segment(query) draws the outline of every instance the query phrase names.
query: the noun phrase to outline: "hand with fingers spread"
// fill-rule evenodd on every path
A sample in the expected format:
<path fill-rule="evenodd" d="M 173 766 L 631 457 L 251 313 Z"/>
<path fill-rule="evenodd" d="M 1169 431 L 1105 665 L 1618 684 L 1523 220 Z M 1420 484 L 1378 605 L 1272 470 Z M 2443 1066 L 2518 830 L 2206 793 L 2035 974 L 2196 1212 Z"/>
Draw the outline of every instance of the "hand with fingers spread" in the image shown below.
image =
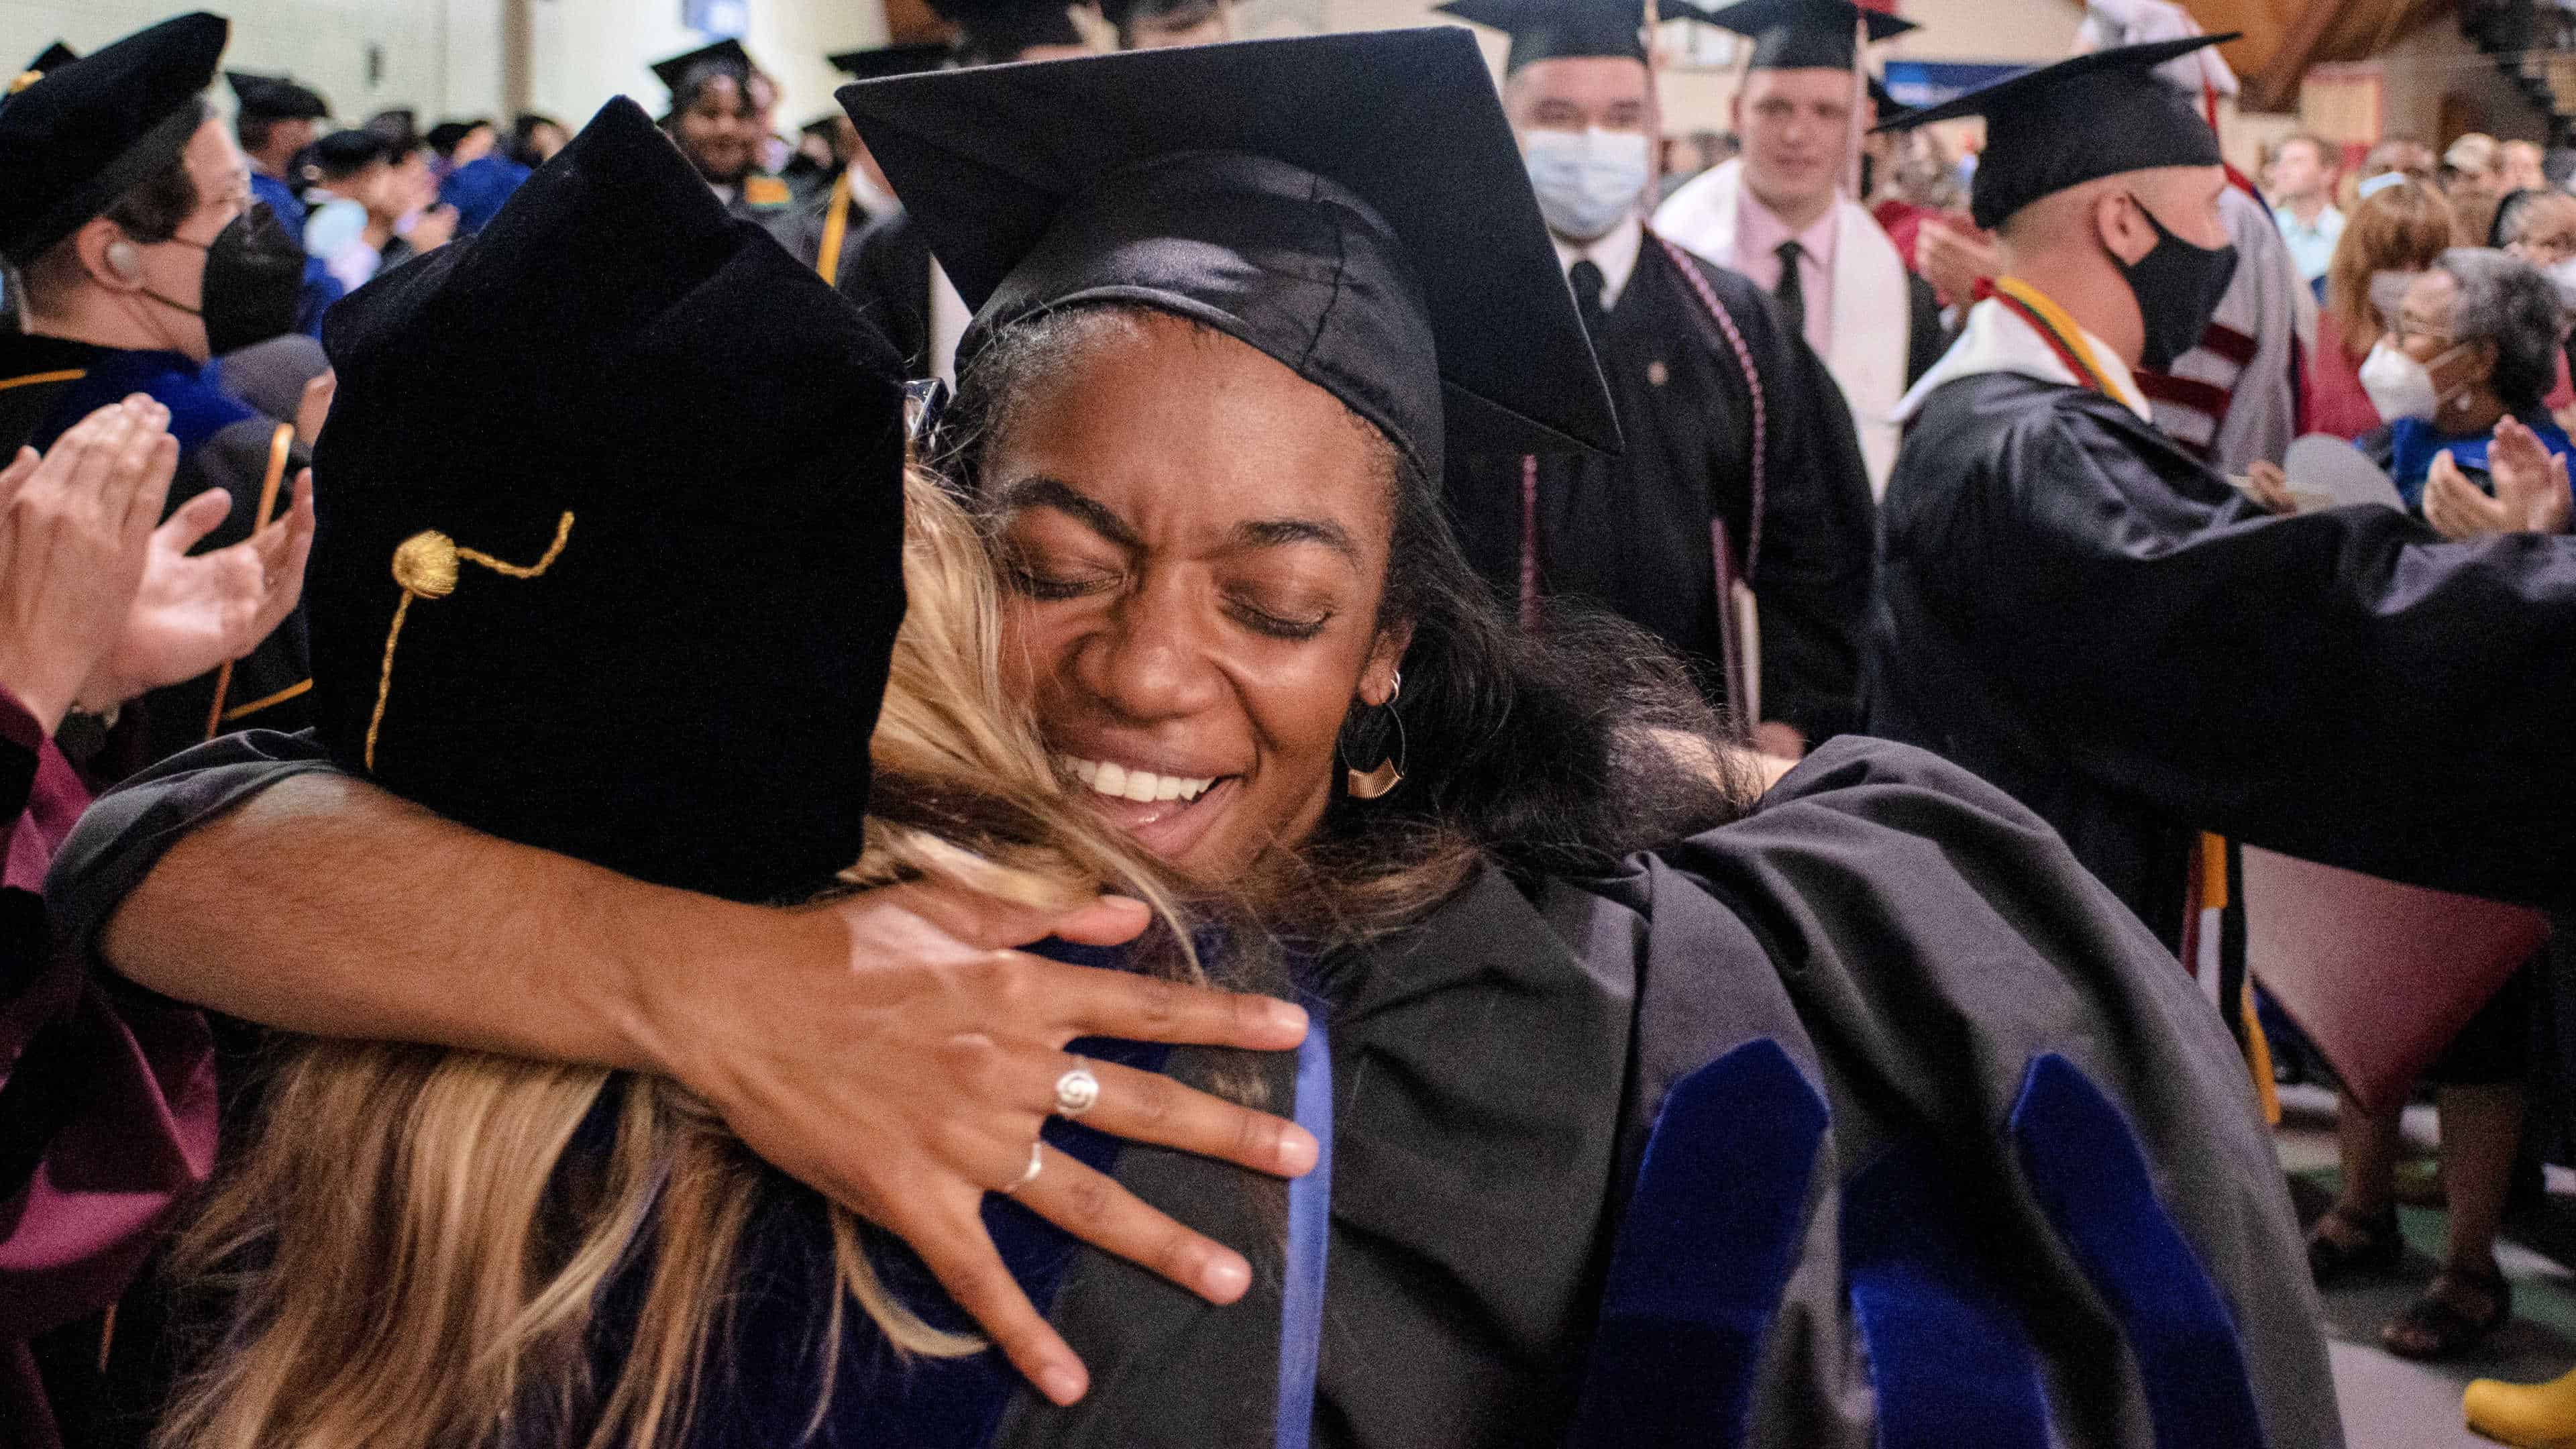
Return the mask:
<path fill-rule="evenodd" d="M 1088 1373 L 1007 1272 L 979 1214 L 987 1192 L 1004 1191 L 1078 1238 L 1144 1266 L 1218 1304 L 1234 1302 L 1251 1284 L 1242 1254 L 1195 1233 L 1071 1158 L 1036 1143 L 1066 1073 L 1081 1065 L 1099 1085 L 1084 1125 L 1115 1136 L 1190 1151 L 1277 1176 L 1298 1176 L 1315 1165 L 1318 1145 L 1301 1128 L 1143 1071 L 1068 1056 L 1065 1043 L 1086 1036 L 1277 1051 L 1293 1048 L 1305 1035 L 1305 1013 L 1291 1004 L 1111 970 L 1054 963 L 1013 949 L 1048 937 L 1102 946 L 1133 939 L 1148 923 L 1143 905 L 1113 897 L 1055 915 L 935 886 L 902 884 L 794 914 L 807 939 L 791 961 L 765 951 L 688 973 L 662 973 L 659 988 L 686 997 L 647 1002 L 661 1056 L 759 1155 L 904 1239 L 1021 1373 L 1058 1404 L 1083 1395 Z"/>
<path fill-rule="evenodd" d="M 167 432 L 168 410 L 140 394 L 91 414 L 62 435 L 42 457 L 26 448 L 0 474 L 0 681 L 49 733 L 57 727 L 101 659 L 118 641 L 144 575 L 153 530 L 177 463 L 177 445 Z"/>
<path fill-rule="evenodd" d="M 101 710 L 152 689 L 192 678 L 253 651 L 297 606 L 314 526 L 310 469 L 299 474 L 287 513 L 247 540 L 199 555 L 189 551 L 228 516 L 232 499 L 217 488 L 193 497 L 151 533 L 144 571 L 122 629 L 79 692 L 82 705 Z"/>
<path fill-rule="evenodd" d="M 2567 533 L 2571 499 L 2566 461 L 2550 453 L 2532 430 L 2509 416 L 2498 423 L 2487 456 L 2494 489 L 2492 497 L 2463 474 L 2447 451 L 2436 455 L 2429 470 L 2423 504 L 2426 520 L 2449 539 L 2469 540 L 2514 532 Z"/>

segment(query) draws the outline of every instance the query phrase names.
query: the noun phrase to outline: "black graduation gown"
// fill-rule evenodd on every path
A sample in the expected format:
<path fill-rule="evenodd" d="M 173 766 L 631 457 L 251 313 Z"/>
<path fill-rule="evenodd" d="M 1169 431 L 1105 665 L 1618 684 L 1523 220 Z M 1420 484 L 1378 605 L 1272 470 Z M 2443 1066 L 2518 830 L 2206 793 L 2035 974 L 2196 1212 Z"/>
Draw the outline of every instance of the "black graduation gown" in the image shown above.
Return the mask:
<path fill-rule="evenodd" d="M 1909 335 L 1908 386 L 1920 380 L 1947 351 L 1953 339 L 1943 328 L 1938 297 L 1931 284 L 1918 274 L 1908 271 L 1910 324 Z"/>
<path fill-rule="evenodd" d="M 873 222 L 853 243 L 855 267 L 846 262 L 836 287 L 853 300 L 905 358 L 909 376 L 917 378 L 930 376 L 930 297 L 932 258 L 929 248 L 906 213 L 899 211 Z"/>
<path fill-rule="evenodd" d="M 811 269 L 818 265 L 835 187 L 827 180 L 820 190 L 799 200 L 792 208 L 772 215 L 764 224 L 773 236 L 798 260 Z M 869 296 L 861 279 L 862 239 L 868 226 L 877 219 L 854 199 L 846 202 L 847 217 L 834 286 L 845 296 L 863 305 Z"/>
<path fill-rule="evenodd" d="M 125 351 L 18 333 L 0 334 L 0 447 L 12 452 L 23 443 L 44 450 L 85 415 L 139 390 L 170 407 L 170 430 L 180 443 L 180 462 L 166 496 L 169 511 L 210 488 L 222 488 L 232 497 L 232 511 L 200 548 L 224 547 L 249 537 L 280 421 L 255 412 L 218 386 L 218 370 L 173 353 Z M 309 668 L 304 615 L 300 608 L 248 656 L 235 663 L 227 690 L 223 728 L 302 728 L 308 721 Z M 151 692 L 129 707 L 144 710 L 147 759 L 161 759 L 204 740 L 217 680 L 213 673 Z M 281 514 L 291 500 L 293 477 L 310 460 L 300 444 L 291 446 L 274 507 Z"/>
<path fill-rule="evenodd" d="M 1652 633 L 1689 661 L 1711 700 L 1725 702 L 1710 519 L 1724 519 L 1740 566 L 1751 537 L 1751 398 L 1740 365 L 1665 249 L 1650 234 L 1595 346 L 1626 442 L 1624 456 L 1556 455 L 1537 460 L 1539 586 L 1545 594 L 1590 598 Z M 1875 547 L 1873 501 L 1849 412 L 1828 371 L 1803 340 L 1788 335 L 1758 289 L 1740 274 L 1692 258 L 1741 331 L 1762 382 L 1767 414 L 1766 499 L 1751 583 L 1759 602 L 1763 713 L 1819 740 L 1852 728 Z M 1517 601 L 1521 569 L 1523 461 L 1518 456 L 1461 454 L 1449 462 L 1445 497 L 1468 556 L 1509 607 Z"/>
<path fill-rule="evenodd" d="M 1487 870 L 1412 930 L 1325 961 L 1334 1079 L 1332 1220 L 1314 1442 L 1337 1449 L 1698 1444 L 2242 1445 L 2320 1449 L 2340 1443 L 2332 1386 L 2297 1229 L 2241 1060 L 2195 987 L 2037 819 L 1966 771 L 1903 746 L 1850 738 L 1826 744 L 1746 818 L 1592 879 L 1516 882 Z M 1061 1410 L 1025 1391 L 993 1357 L 894 1367 L 855 1313 L 834 1411 L 811 1442 L 976 1449 L 1146 1449 L 1269 1444 L 1280 1330 L 1276 1190 L 1207 1160 L 1132 1144 L 1114 1153 L 1114 1175 L 1132 1191 L 1254 1258 L 1255 1285 L 1239 1304 L 1218 1309 L 1126 1262 L 1070 1245 L 1011 1259 L 1094 1376 L 1091 1396 Z M 792 1188 L 763 1210 L 760 1255 L 691 1441 L 698 1449 L 792 1440 L 815 1403 L 830 1254 Z M 310 739 L 255 733 L 218 742 L 101 801 L 57 858 L 48 896 L 83 950 L 170 842 L 278 778 L 330 766 Z M 1294 1101 L 1286 1057 L 1261 1062 L 1274 1106 Z M 1205 1083 L 1207 1056 L 1180 1049 L 1169 1069 Z"/>
<path fill-rule="evenodd" d="M 2576 632 L 2576 540 L 2525 536 L 2452 544 L 2395 510 L 2356 507 L 2282 519 L 2262 515 L 2214 473 L 2114 400 L 2072 387 L 1999 373 L 1956 379 L 1932 393 L 1911 425 L 1884 501 L 1880 591 L 1871 634 L 1865 728 L 1942 753 L 2006 789 L 2057 827 L 2079 858 L 2171 945 L 2180 939 L 2186 852 L 2196 830 L 2412 884 L 2562 908 L 2576 895 L 2576 774 L 2566 767 L 2566 741 L 2576 734 L 2576 675 L 2566 656 Z"/>

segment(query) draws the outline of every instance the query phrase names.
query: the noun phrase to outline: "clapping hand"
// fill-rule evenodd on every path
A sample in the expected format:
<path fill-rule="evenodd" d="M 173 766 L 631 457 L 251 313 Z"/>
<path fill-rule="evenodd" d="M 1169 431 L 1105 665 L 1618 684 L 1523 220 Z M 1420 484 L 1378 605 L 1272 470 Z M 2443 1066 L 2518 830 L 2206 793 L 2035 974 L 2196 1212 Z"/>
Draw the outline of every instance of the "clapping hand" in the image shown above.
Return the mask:
<path fill-rule="evenodd" d="M 80 702 L 93 709 L 105 709 L 152 689 L 190 679 L 251 652 L 297 605 L 314 527 L 310 469 L 298 476 L 289 512 L 248 540 L 199 555 L 188 552 L 227 517 L 233 502 L 221 488 L 198 494 L 150 534 L 144 568 L 121 631 L 79 691 Z"/>
<path fill-rule="evenodd" d="M 0 474 L 0 687 L 5 687 L 49 734 L 58 726 L 103 656 L 118 642 L 139 590 L 153 534 L 177 462 L 178 444 L 167 432 L 168 409 L 140 394 L 90 414 L 61 436 L 45 455 L 23 447 Z"/>
<path fill-rule="evenodd" d="M 2566 460 L 2550 453 L 2532 430 L 2509 416 L 2498 423 L 2489 450 L 2489 472 L 2496 490 L 2491 498 L 2467 479 L 2447 452 L 2437 455 L 2428 476 L 2423 508 L 2428 521 L 2447 538 L 2467 540 L 2515 532 L 2568 533 L 2572 501 Z"/>

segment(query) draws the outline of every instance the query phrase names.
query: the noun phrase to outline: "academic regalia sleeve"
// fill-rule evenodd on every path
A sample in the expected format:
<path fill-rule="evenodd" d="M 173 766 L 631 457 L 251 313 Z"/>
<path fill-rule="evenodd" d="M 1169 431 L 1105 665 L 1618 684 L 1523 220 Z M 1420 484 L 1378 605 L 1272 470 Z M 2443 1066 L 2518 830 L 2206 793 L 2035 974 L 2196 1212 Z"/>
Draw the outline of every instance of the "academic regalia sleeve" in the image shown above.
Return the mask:
<path fill-rule="evenodd" d="M 291 735 L 257 730 L 224 736 L 158 763 L 94 802 L 55 854 L 45 885 L 45 897 L 60 943 L 83 960 L 99 963 L 98 940 L 112 916 L 171 848 L 198 828 L 264 790 L 301 774 L 339 771 L 310 732 Z"/>
<path fill-rule="evenodd" d="M 272 459 L 279 423 L 260 415 L 227 426 L 186 453 L 167 496 L 173 509 L 208 489 L 222 488 L 231 498 L 231 512 L 200 548 L 221 548 L 250 538 Z M 308 722 L 310 668 L 305 615 L 300 606 L 247 656 L 234 663 L 223 702 L 226 716 L 217 732 L 234 728 L 299 729 Z M 151 758 L 162 759 L 207 740 L 219 671 L 149 692 L 142 700 Z M 294 478 L 310 461 L 302 445 L 290 442 L 272 508 L 272 522 L 291 505 Z M 237 713 L 254 704 L 262 707 L 246 714 Z"/>
<path fill-rule="evenodd" d="M 1929 371 L 1947 351 L 1952 339 L 1943 326 L 1938 295 L 1928 281 L 1919 274 L 1909 271 L 1907 275 L 1910 319 L 1907 380 L 1909 388 Z"/>
<path fill-rule="evenodd" d="M 2150 802 L 2172 819 L 2271 849 L 2409 883 L 2563 908 L 2576 896 L 2576 785 L 2565 743 L 2576 728 L 2576 676 L 2565 656 L 2576 629 L 2576 540 L 2525 535 L 2454 544 L 2394 510 L 2355 507 L 2286 518 L 2246 517 L 2229 491 L 2109 401 L 2009 379 L 1977 394 L 1979 412 L 2014 409 L 2014 426 L 1963 431 L 2000 451 L 1985 458 L 1908 458 L 1908 468 L 1959 483 L 1915 493 L 1904 561 L 1891 547 L 1886 567 L 1906 570 L 2008 711 L 2032 723 L 2078 775 Z"/>
<path fill-rule="evenodd" d="M 1743 820 L 1658 852 L 1595 888 L 1643 922 L 1593 944 L 1639 959 L 1633 1130 L 1646 1138 L 1609 1267 L 1576 1444 L 1930 1442 L 1929 1425 L 1980 1423 L 1979 1444 L 2250 1444 L 2315 1449 L 2341 1442 L 2331 1378 L 2296 1219 L 2240 1058 L 2188 978 L 2041 820 L 1967 771 L 1907 746 L 1849 737 L 1823 746 Z"/>
<path fill-rule="evenodd" d="M 926 376 L 929 368 L 929 303 L 930 253 L 907 213 L 899 211 L 866 226 L 855 248 L 859 266 L 846 270 L 836 285 L 905 357 L 912 376 Z"/>
<path fill-rule="evenodd" d="M 1813 743 L 1857 727 L 1858 683 L 1875 568 L 1876 509 L 1849 409 L 1825 364 L 1802 338 L 1790 335 L 1750 281 L 1703 264 L 1738 323 L 1763 379 L 1767 407 L 1766 496 L 1753 584 L 1758 599 L 1764 716 L 1793 725 Z M 1716 459 L 1716 477 L 1741 471 L 1737 460 Z"/>

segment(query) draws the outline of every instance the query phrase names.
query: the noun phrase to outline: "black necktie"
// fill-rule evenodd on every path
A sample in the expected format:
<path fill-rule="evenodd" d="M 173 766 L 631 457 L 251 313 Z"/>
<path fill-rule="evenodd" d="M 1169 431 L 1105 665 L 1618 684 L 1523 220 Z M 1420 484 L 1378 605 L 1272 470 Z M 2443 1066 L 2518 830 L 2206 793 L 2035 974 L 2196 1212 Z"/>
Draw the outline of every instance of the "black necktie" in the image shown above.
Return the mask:
<path fill-rule="evenodd" d="M 1603 302 L 1606 280 L 1599 266 L 1586 257 L 1573 263 L 1568 274 L 1587 332 L 1597 339 L 1606 317 Z"/>
<path fill-rule="evenodd" d="M 1782 243 L 1774 251 L 1781 264 L 1780 278 L 1774 293 L 1788 331 L 1794 336 L 1803 336 L 1806 312 L 1801 265 L 1804 252 L 1800 243 L 1793 239 Z"/>

